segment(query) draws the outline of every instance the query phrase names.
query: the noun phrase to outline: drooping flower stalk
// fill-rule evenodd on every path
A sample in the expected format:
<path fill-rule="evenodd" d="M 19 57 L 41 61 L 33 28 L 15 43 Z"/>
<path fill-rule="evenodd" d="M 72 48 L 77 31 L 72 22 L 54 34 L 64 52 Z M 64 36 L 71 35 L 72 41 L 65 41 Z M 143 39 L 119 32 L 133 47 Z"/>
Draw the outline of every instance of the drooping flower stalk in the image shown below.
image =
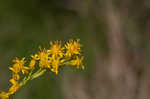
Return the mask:
<path fill-rule="evenodd" d="M 50 48 L 48 49 L 43 48 L 42 50 L 40 47 L 40 51 L 37 53 L 33 55 L 31 55 L 31 59 L 28 64 L 27 62 L 26 62 L 25 57 L 21 59 L 17 58 L 16 58 L 12 61 L 14 64 L 8 68 L 12 71 L 12 78 L 10 79 L 10 83 L 13 85 L 9 88 L 8 92 L 3 92 L 5 91 L 0 92 L 0 98 L 3 99 L 9 99 L 9 97 L 13 95 L 23 86 L 29 81 L 39 77 L 43 75 L 45 72 L 50 71 L 56 73 L 56 76 L 59 72 L 59 68 L 65 66 L 70 66 L 77 67 L 79 70 L 80 66 L 83 71 L 85 68 L 83 64 L 83 57 L 81 53 L 81 45 L 79 42 L 81 41 L 78 39 L 76 40 L 70 40 L 63 46 L 62 47 L 61 41 L 56 41 L 54 42 L 50 41 Z M 27 66 L 25 66 L 26 63 L 29 65 Z"/>

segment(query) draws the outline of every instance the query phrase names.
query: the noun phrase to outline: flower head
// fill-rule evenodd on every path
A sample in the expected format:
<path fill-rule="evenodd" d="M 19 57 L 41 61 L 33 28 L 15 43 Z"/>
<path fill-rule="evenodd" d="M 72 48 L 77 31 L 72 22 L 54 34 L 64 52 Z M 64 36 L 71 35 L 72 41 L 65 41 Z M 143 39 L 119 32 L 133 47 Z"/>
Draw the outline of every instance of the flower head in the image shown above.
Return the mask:
<path fill-rule="evenodd" d="M 20 87 L 19 83 L 13 79 L 12 79 L 9 81 L 13 84 L 12 85 L 9 89 L 9 93 L 12 94 L 14 94 Z"/>
<path fill-rule="evenodd" d="M 35 68 L 36 60 L 34 59 L 32 59 L 29 64 L 29 68 L 32 70 Z"/>
<path fill-rule="evenodd" d="M 39 65 L 41 68 L 45 67 L 46 68 L 50 68 L 50 57 L 49 56 L 50 54 L 48 50 L 43 49 L 40 53 L 39 51 L 38 59 L 39 57 Z"/>
<path fill-rule="evenodd" d="M 63 57 L 63 52 L 64 48 L 62 47 L 61 46 L 61 42 L 60 41 L 56 41 L 53 43 L 54 42 L 50 42 L 50 51 L 52 55 L 52 58 L 61 57 Z"/>
<path fill-rule="evenodd" d="M 14 64 L 13 67 L 9 67 L 9 68 L 12 72 L 16 74 L 20 72 L 21 70 L 20 65 L 18 64 Z"/>
<path fill-rule="evenodd" d="M 79 69 L 80 65 L 83 70 L 85 69 L 85 68 L 82 62 L 84 58 L 85 57 L 78 58 L 80 57 L 76 56 L 76 59 L 72 60 L 71 63 L 72 66 L 77 66 L 78 70 Z"/>
<path fill-rule="evenodd" d="M 58 58 L 57 59 L 53 59 L 52 62 L 52 66 L 51 71 L 56 73 L 57 74 L 58 74 L 58 70 L 59 66 L 61 66 L 62 61 Z"/>
<path fill-rule="evenodd" d="M 8 93 L 7 93 L 3 91 L 0 93 L 0 98 L 3 99 L 8 99 L 9 98 Z"/>
<path fill-rule="evenodd" d="M 79 55 L 80 53 L 81 46 L 79 42 L 81 40 L 77 39 L 76 41 L 70 40 L 69 41 L 65 46 L 66 50 L 65 56 L 67 57 L 71 57 L 73 55 Z"/>
<path fill-rule="evenodd" d="M 21 60 L 17 58 L 13 60 L 14 64 L 13 67 L 9 67 L 10 70 L 14 72 L 12 73 L 18 74 L 21 70 L 22 74 L 24 74 L 28 72 L 27 70 L 29 69 L 29 68 L 25 66 L 24 67 L 25 59 L 26 58 L 22 58 Z"/>
<path fill-rule="evenodd" d="M 31 55 L 31 57 L 35 60 L 39 60 L 38 54 L 34 54 L 36 55 Z"/>

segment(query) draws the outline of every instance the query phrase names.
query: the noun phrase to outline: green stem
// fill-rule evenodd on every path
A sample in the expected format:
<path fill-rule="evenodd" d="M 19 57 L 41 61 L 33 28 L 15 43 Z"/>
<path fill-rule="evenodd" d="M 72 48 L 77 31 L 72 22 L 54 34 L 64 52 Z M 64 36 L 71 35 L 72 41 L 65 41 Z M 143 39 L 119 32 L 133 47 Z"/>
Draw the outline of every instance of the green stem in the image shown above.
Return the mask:
<path fill-rule="evenodd" d="M 46 69 L 44 69 L 40 68 L 39 70 L 34 73 L 33 72 L 33 71 L 30 72 L 28 76 L 23 79 L 20 84 L 20 87 L 25 85 L 29 80 L 32 80 L 38 77 L 43 75 L 46 71 Z M 32 75 L 32 73 L 33 73 L 33 74 Z"/>
<path fill-rule="evenodd" d="M 27 77 L 23 77 L 25 78 L 21 81 L 20 86 L 20 87 L 25 85 L 26 84 L 29 79 L 30 81 L 31 76 L 33 72 L 32 70 Z"/>
<path fill-rule="evenodd" d="M 32 80 L 43 75 L 46 71 L 46 69 L 39 68 L 41 69 L 37 70 L 34 74 L 32 69 L 32 72 L 31 70 L 28 76 L 24 77 L 22 81 L 21 81 L 19 85 L 20 85 L 20 87 L 24 86 L 29 80 Z M 12 96 L 12 97 L 9 98 L 13 99 L 13 96 L 11 93 L 8 93 L 8 96 Z"/>
<path fill-rule="evenodd" d="M 31 76 L 31 80 L 32 80 L 43 75 L 46 71 L 46 69 L 40 69 L 42 70 L 39 69 L 38 71 Z"/>

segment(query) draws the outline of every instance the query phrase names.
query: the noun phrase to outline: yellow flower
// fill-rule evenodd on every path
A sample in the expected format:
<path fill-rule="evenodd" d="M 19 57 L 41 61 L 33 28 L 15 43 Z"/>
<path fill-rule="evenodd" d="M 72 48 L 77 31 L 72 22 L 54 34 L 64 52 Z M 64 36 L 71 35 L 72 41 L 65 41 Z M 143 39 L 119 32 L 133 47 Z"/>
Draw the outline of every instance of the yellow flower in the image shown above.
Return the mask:
<path fill-rule="evenodd" d="M 12 85 L 9 89 L 9 93 L 12 94 L 14 94 L 20 87 L 19 83 L 13 79 L 12 79 L 9 81 L 13 84 Z"/>
<path fill-rule="evenodd" d="M 53 59 L 52 62 L 52 66 L 51 71 L 56 73 L 57 76 L 58 73 L 58 69 L 60 65 L 61 67 L 62 61 L 61 62 L 59 58 L 56 59 Z"/>
<path fill-rule="evenodd" d="M 39 60 L 38 54 L 36 54 L 34 55 L 30 56 L 35 60 Z"/>
<path fill-rule="evenodd" d="M 36 60 L 34 59 L 32 59 L 29 64 L 30 69 L 32 69 L 32 71 L 35 67 Z"/>
<path fill-rule="evenodd" d="M 85 57 L 78 58 L 80 57 L 76 56 L 76 59 L 71 61 L 71 65 L 73 66 L 77 66 L 78 70 L 79 69 L 80 65 L 83 70 L 85 69 L 85 68 L 82 62 L 84 58 Z"/>
<path fill-rule="evenodd" d="M 66 52 L 65 56 L 67 57 L 71 57 L 73 55 L 79 55 L 80 54 L 81 44 L 78 42 L 81 40 L 77 39 L 76 41 L 70 40 L 69 41 L 66 45 L 65 43 Z"/>
<path fill-rule="evenodd" d="M 46 72 L 47 72 L 47 69 L 50 69 L 50 71 L 56 73 L 56 76 L 59 72 L 59 68 L 67 65 L 77 67 L 78 69 L 81 68 L 84 70 L 85 68 L 82 62 L 83 60 L 83 56 L 81 56 L 81 45 L 79 41 L 81 41 L 78 39 L 76 40 L 69 40 L 66 44 L 62 46 L 60 41 L 50 42 L 50 48 L 48 49 L 41 49 L 41 47 L 40 46 L 40 50 L 38 53 L 31 56 L 33 58 L 29 61 L 28 66 L 29 67 L 25 66 L 26 63 L 25 58 L 19 59 L 20 58 L 15 58 L 13 61 L 14 64 L 10 67 L 9 68 L 12 72 L 12 77 L 10 80 L 11 84 L 12 84 L 9 89 L 8 93 L 4 92 L 1 92 L 0 94 L 0 98 L 3 99 L 7 99 L 12 95 L 16 93 L 22 86 L 26 85 L 27 82 L 41 76 Z M 35 67 L 35 65 L 39 65 L 34 71 L 33 70 Z M 26 73 L 28 73 L 27 75 L 23 75 Z M 21 77 L 20 75 L 21 73 Z"/>
<path fill-rule="evenodd" d="M 17 74 L 18 73 L 19 73 L 21 69 L 20 68 L 19 64 L 14 64 L 13 67 L 9 67 L 10 70 L 14 72 L 13 73 Z"/>
<path fill-rule="evenodd" d="M 44 68 L 42 67 L 49 68 L 50 68 L 50 61 L 51 63 L 49 55 L 51 54 L 46 50 L 44 48 L 44 50 L 40 52 L 38 56 L 39 58 L 39 67 Z"/>
<path fill-rule="evenodd" d="M 52 55 L 52 58 L 61 57 L 63 57 L 63 52 L 64 48 L 61 47 L 61 42 L 59 41 L 55 41 L 57 42 L 52 43 L 54 42 L 50 42 L 50 51 Z"/>
<path fill-rule="evenodd" d="M 9 98 L 8 93 L 2 91 L 0 94 L 0 98 L 3 99 L 8 99 Z"/>
<path fill-rule="evenodd" d="M 13 67 L 9 67 L 10 70 L 14 72 L 12 73 L 18 74 L 21 70 L 22 74 L 24 74 L 28 72 L 27 70 L 29 69 L 29 68 L 25 66 L 24 67 L 25 59 L 26 58 L 23 58 L 20 60 L 17 58 L 13 60 L 14 64 Z"/>

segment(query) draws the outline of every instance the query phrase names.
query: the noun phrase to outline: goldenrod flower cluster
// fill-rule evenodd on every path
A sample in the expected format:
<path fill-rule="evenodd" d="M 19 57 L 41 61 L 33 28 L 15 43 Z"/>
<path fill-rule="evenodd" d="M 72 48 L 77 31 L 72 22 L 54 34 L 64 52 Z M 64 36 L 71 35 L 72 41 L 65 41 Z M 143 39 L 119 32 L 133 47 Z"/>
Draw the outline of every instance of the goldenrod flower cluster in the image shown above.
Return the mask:
<path fill-rule="evenodd" d="M 77 67 L 79 70 L 80 66 L 83 71 L 85 68 L 82 62 L 83 61 L 83 57 L 81 54 L 81 47 L 80 40 L 78 39 L 76 40 L 70 40 L 63 46 L 62 47 L 61 41 L 50 42 L 50 48 L 46 49 L 44 48 L 40 48 L 40 51 L 37 53 L 33 55 L 31 55 L 31 58 L 29 62 L 26 61 L 25 57 L 21 58 L 23 59 L 16 58 L 12 61 L 14 64 L 8 68 L 12 71 L 12 78 L 10 79 L 11 87 L 10 87 L 8 92 L 6 92 L 2 91 L 0 94 L 0 98 L 3 99 L 9 99 L 10 96 L 16 93 L 16 91 L 23 86 L 30 80 L 34 79 L 42 75 L 47 71 L 50 71 L 56 73 L 56 76 L 59 72 L 59 68 L 65 66 L 70 66 Z M 25 65 L 28 64 L 27 66 Z"/>

